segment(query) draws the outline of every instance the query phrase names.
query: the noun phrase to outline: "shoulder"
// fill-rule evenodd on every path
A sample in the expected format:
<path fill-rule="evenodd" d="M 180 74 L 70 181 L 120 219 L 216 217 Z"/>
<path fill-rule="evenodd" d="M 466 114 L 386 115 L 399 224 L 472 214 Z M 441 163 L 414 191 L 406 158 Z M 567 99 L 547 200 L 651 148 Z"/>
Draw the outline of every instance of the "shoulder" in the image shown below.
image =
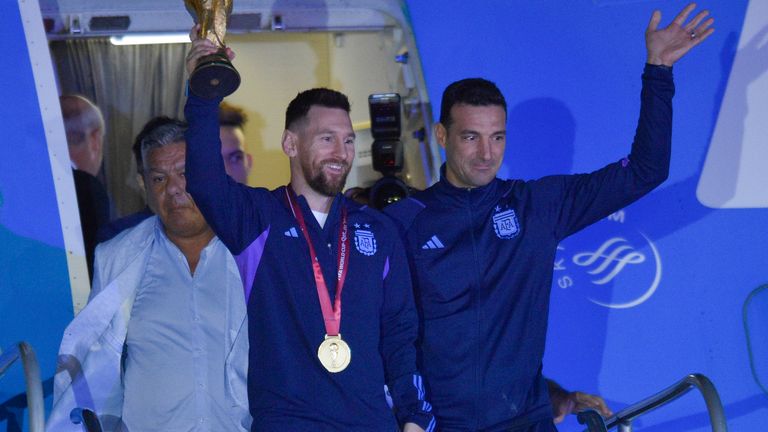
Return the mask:
<path fill-rule="evenodd" d="M 132 257 L 146 248 L 152 240 L 153 236 L 153 231 L 157 222 L 157 216 L 151 216 L 135 226 L 122 231 L 113 238 L 103 243 L 100 243 L 96 248 L 96 260 L 101 261 L 115 261 L 124 258 Z"/>
<path fill-rule="evenodd" d="M 384 209 L 384 213 L 392 219 L 402 230 L 407 231 L 416 220 L 419 215 L 426 210 L 428 205 L 423 199 L 429 197 L 425 195 L 427 191 L 423 191 L 391 205 Z"/>

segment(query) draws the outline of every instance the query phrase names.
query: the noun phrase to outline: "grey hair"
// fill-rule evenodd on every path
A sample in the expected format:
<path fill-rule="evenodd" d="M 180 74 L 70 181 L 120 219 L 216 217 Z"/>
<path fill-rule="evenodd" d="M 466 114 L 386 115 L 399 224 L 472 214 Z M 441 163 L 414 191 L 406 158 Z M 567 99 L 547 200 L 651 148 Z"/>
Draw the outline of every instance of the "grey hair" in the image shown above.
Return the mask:
<path fill-rule="evenodd" d="M 145 132 L 140 141 L 140 149 L 142 165 L 143 172 L 143 165 L 147 160 L 146 156 L 152 149 L 161 148 L 170 144 L 185 141 L 185 132 L 187 127 L 186 123 L 174 119 L 162 118 L 156 119 L 157 123 L 155 127 L 150 126 L 152 122 L 147 125 L 151 128 L 141 132 Z"/>
<path fill-rule="evenodd" d="M 60 101 L 68 145 L 72 146 L 79 145 L 85 142 L 88 134 L 95 130 L 99 130 L 103 139 L 105 131 L 105 126 L 103 116 L 101 110 L 92 102 L 83 96 L 77 95 L 65 95 L 60 97 Z"/>

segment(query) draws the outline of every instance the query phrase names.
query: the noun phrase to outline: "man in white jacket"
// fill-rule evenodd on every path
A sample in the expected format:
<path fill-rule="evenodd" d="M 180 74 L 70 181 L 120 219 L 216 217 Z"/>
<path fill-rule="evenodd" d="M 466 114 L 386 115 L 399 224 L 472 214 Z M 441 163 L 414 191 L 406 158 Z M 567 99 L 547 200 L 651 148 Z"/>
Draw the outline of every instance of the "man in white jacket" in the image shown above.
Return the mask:
<path fill-rule="evenodd" d="M 168 118 L 153 119 L 145 128 L 139 149 L 141 160 L 139 182 L 145 192 L 148 205 L 156 215 L 96 248 L 94 287 L 88 304 L 65 330 L 59 353 L 54 392 L 54 406 L 46 428 L 50 431 L 82 431 L 69 419 L 73 409 L 88 408 L 98 415 L 105 431 L 248 431 L 251 421 L 247 404 L 246 382 L 248 345 L 245 303 L 241 280 L 234 259 L 213 233 L 186 190 L 184 124 Z"/>

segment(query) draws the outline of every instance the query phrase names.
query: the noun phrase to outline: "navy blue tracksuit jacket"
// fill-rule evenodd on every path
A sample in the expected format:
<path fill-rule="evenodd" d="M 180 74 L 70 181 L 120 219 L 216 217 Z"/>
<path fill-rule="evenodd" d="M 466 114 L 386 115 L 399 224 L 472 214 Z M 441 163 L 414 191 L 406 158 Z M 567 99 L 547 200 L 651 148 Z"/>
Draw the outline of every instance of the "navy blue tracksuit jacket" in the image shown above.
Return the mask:
<path fill-rule="evenodd" d="M 425 388 L 416 367 L 417 320 L 410 275 L 403 245 L 393 222 L 381 213 L 361 207 L 339 195 L 335 198 L 324 228 L 320 227 L 303 197 L 298 199 L 333 302 L 336 287 L 337 244 L 342 205 L 348 209 L 348 233 L 351 238 L 348 272 L 342 295 L 341 334 L 352 350 L 351 363 L 344 371 L 334 374 L 325 370 L 317 358 L 318 345 L 324 340 L 325 329 L 307 244 L 287 203 L 284 187 L 271 191 L 237 184 L 226 175 L 220 152 L 218 113 L 219 100 L 207 101 L 190 95 L 185 110 L 188 123 L 186 161 L 187 189 L 217 235 L 235 256 L 243 279 L 247 300 L 249 343 L 248 393 L 254 431 L 394 431 L 398 423 L 415 422 L 429 431 L 435 427 L 430 405 L 424 400 Z M 391 391 L 395 415 L 386 403 L 385 382 Z"/>
<path fill-rule="evenodd" d="M 556 247 L 562 239 L 624 207 L 650 191 L 667 178 L 670 156 L 673 86 L 671 69 L 646 65 L 643 77 L 640 117 L 631 153 L 628 157 L 589 174 L 552 176 L 533 181 L 505 180 L 496 179 L 486 186 L 467 190 L 454 187 L 443 177 L 434 186 L 386 209 L 403 227 L 410 260 L 420 318 L 420 365 L 441 431 L 500 430 L 525 430 L 533 424 L 551 423 L 552 413 L 542 369 L 548 313 L 549 298 Z"/>

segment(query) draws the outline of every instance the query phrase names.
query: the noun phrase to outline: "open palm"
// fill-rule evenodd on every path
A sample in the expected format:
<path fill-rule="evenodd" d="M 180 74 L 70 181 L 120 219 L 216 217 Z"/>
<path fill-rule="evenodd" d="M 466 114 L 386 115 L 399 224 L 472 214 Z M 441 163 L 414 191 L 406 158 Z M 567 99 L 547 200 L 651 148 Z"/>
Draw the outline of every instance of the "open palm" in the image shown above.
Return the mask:
<path fill-rule="evenodd" d="M 657 10 L 653 13 L 646 32 L 646 45 L 648 53 L 648 64 L 671 66 L 691 49 L 702 42 L 715 31 L 711 26 L 714 22 L 714 18 L 706 18 L 709 14 L 708 10 L 701 11 L 686 24 L 688 17 L 696 7 L 696 3 L 691 3 L 684 8 L 667 27 L 659 29 L 658 26 L 661 21 L 661 12 Z"/>

